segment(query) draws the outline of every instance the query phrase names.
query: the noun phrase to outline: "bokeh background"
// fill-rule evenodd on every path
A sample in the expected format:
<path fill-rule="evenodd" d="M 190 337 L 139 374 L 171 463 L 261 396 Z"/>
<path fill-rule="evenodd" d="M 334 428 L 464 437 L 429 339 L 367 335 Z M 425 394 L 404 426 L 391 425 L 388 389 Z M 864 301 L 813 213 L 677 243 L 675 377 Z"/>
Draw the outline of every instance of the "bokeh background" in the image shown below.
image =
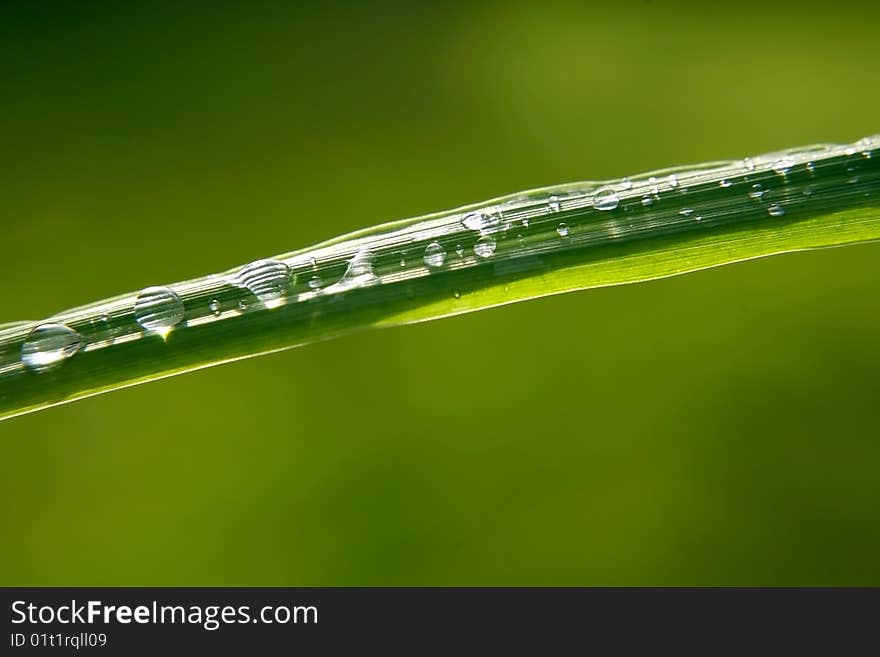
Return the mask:
<path fill-rule="evenodd" d="M 880 244 L 770 258 L 661 281 L 549 298 L 417 326 L 365 333 L 109 394 L 0 423 L 0 585 L 880 584 L 880 340 Z M 44 317 L 59 310 L 140 287 L 202 275 L 369 225 L 546 184 L 627 175 L 668 165 L 729 158 L 818 141 L 849 141 L 880 131 L 876 5 L 654 2 L 504 2 L 292 3 L 257 1 L 230 3 L 4 2 L 0 7 L 0 322 Z"/>

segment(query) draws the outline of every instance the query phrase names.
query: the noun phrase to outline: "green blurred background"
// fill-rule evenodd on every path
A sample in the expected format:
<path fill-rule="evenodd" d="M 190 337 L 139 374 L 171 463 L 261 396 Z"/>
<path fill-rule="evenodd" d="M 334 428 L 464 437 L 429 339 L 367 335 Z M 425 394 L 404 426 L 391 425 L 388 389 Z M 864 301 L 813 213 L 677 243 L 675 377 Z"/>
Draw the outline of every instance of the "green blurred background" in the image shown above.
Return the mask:
<path fill-rule="evenodd" d="M 370 332 L 100 396 L 0 424 L 0 584 L 12 585 L 880 584 L 879 286 L 877 244 L 767 259 L 651 283 L 566 295 L 401 329 Z M 818 141 L 849 141 L 880 131 L 875 8 L 840 3 L 693 7 L 691 3 L 617 2 L 601 8 L 552 0 L 539 3 L 70 3 L 4 2 L 0 8 L 0 236 L 3 321 L 39 318 L 101 297 L 205 274 L 361 227 L 547 184 L 626 175 L 674 164 L 735 157 Z"/>

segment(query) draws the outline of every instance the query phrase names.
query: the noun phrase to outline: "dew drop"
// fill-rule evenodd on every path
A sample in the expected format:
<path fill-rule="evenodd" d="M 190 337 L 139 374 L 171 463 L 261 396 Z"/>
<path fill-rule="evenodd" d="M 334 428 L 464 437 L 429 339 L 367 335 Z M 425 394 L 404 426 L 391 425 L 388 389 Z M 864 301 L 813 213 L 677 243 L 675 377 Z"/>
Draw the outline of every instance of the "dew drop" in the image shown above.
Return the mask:
<path fill-rule="evenodd" d="M 652 196 L 648 195 L 644 195 L 641 200 L 641 204 L 646 207 L 651 205 L 653 202 Z"/>
<path fill-rule="evenodd" d="M 719 182 L 719 186 L 722 188 L 727 188 L 731 187 L 733 183 L 729 180 L 725 179 L 723 179 Z"/>
<path fill-rule="evenodd" d="M 314 274 L 309 280 L 307 284 L 310 289 L 315 290 L 322 288 L 323 283 L 320 277 Z"/>
<path fill-rule="evenodd" d="M 459 258 L 463 257 L 464 255 L 464 248 L 459 244 L 457 245 L 456 246 L 456 253 Z"/>
<path fill-rule="evenodd" d="M 290 284 L 290 268 L 283 262 L 271 259 L 266 259 L 253 262 L 243 267 L 237 274 L 234 281 L 236 285 L 247 289 L 263 302 L 279 298 L 285 294 Z"/>
<path fill-rule="evenodd" d="M 442 246 L 437 242 L 432 242 L 426 247 L 423 259 L 427 266 L 437 268 L 442 267 L 446 260 L 446 253 Z"/>
<path fill-rule="evenodd" d="M 559 197 L 555 195 L 553 195 L 548 198 L 548 206 L 551 212 L 559 212 L 561 209 L 561 205 Z M 526 227 L 528 224 L 527 220 L 523 220 L 523 223 Z"/>
<path fill-rule="evenodd" d="M 569 234 L 569 228 L 567 224 L 563 222 L 558 225 L 556 231 L 560 237 L 567 237 Z"/>
<path fill-rule="evenodd" d="M 496 211 L 478 211 L 467 214 L 462 220 L 462 223 L 467 229 L 482 232 L 493 232 L 499 229 L 501 222 L 501 213 Z"/>
<path fill-rule="evenodd" d="M 743 159 L 743 165 L 746 169 L 750 171 L 754 171 L 756 167 L 755 163 L 754 162 L 751 158 L 747 157 Z"/>
<path fill-rule="evenodd" d="M 674 174 L 670 174 L 666 179 L 668 184 L 673 188 L 677 187 L 678 186 L 678 182 L 677 178 Z"/>
<path fill-rule="evenodd" d="M 524 228 L 528 228 L 529 226 L 529 220 L 527 219 L 523 219 L 521 222 L 522 227 Z"/>
<path fill-rule="evenodd" d="M 813 188 L 810 186 L 808 186 L 803 189 L 803 195 L 808 196 L 812 195 L 813 193 Z"/>
<path fill-rule="evenodd" d="M 811 173 L 809 174 L 814 174 L 815 170 L 815 166 L 814 162 L 811 161 L 806 163 L 805 168 Z"/>
<path fill-rule="evenodd" d="M 21 354 L 21 359 L 25 366 L 36 372 L 43 372 L 58 366 L 78 352 L 82 345 L 82 340 L 79 334 L 65 325 L 57 323 L 47 323 L 38 326 L 29 334 L 22 345 Z"/>
<path fill-rule="evenodd" d="M 773 203 L 768 207 L 768 211 L 769 215 L 774 217 L 783 216 L 785 213 L 785 211 L 781 204 L 777 203 Z"/>
<path fill-rule="evenodd" d="M 751 188 L 749 195 L 752 199 L 759 200 L 764 196 L 765 191 L 763 187 L 760 183 L 754 183 Z"/>
<path fill-rule="evenodd" d="M 399 262 L 399 264 L 401 268 L 405 268 L 406 266 L 406 262 L 405 258 L 401 258 Z"/>
<path fill-rule="evenodd" d="M 361 248 L 348 262 L 348 266 L 342 278 L 336 283 L 325 290 L 325 292 L 340 292 L 363 287 L 374 285 L 380 282 L 379 278 L 373 273 L 373 255 L 368 248 Z"/>
<path fill-rule="evenodd" d="M 616 191 L 610 187 L 603 187 L 597 191 L 593 199 L 593 205 L 597 210 L 606 211 L 614 210 L 619 204 L 619 197 Z"/>
<path fill-rule="evenodd" d="M 209 309 L 215 316 L 219 316 L 221 313 L 221 306 L 219 300 L 213 298 L 209 304 Z"/>
<path fill-rule="evenodd" d="M 454 290 L 453 293 L 454 298 L 456 299 L 460 299 L 461 295 L 459 291 L 458 290 Z"/>
<path fill-rule="evenodd" d="M 689 216 L 693 214 L 694 212 L 695 211 L 691 208 L 685 208 L 679 211 L 679 215 L 684 216 Z"/>
<path fill-rule="evenodd" d="M 172 290 L 166 287 L 149 287 L 141 291 L 134 303 L 134 315 L 135 321 L 148 331 L 155 331 L 159 333 L 166 333 L 183 320 L 184 316 L 184 306 L 178 295 Z"/>
<path fill-rule="evenodd" d="M 484 258 L 488 258 L 493 255 L 496 249 L 496 244 L 493 238 L 487 237 L 483 237 L 474 245 L 473 250 L 476 255 Z"/>

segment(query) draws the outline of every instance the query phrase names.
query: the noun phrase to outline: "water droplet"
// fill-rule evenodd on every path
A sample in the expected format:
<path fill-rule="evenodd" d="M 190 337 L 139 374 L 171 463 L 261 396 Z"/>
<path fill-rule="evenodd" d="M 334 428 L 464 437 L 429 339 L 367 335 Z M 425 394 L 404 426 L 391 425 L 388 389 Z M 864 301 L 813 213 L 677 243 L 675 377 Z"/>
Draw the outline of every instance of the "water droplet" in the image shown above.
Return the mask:
<path fill-rule="evenodd" d="M 529 220 L 527 219 L 523 219 L 521 222 L 522 227 L 524 228 L 528 228 L 529 226 Z"/>
<path fill-rule="evenodd" d="M 476 255 L 483 258 L 487 258 L 493 255 L 496 249 L 496 243 L 491 237 L 483 237 L 474 245 L 473 250 Z"/>
<path fill-rule="evenodd" d="M 323 293 L 337 293 L 375 285 L 382 281 L 373 273 L 373 254 L 368 248 L 361 248 L 348 262 L 347 269 L 340 280 L 325 289 Z"/>
<path fill-rule="evenodd" d="M 405 258 L 401 258 L 399 262 L 399 264 L 401 268 L 405 268 L 406 266 L 406 262 Z"/>
<path fill-rule="evenodd" d="M 263 302 L 279 298 L 285 294 L 290 284 L 290 267 L 279 260 L 265 259 L 253 262 L 243 267 L 237 274 L 234 281 L 236 285 L 247 289 Z"/>
<path fill-rule="evenodd" d="M 813 188 L 810 186 L 806 186 L 803 191 L 803 195 L 808 196 L 812 195 L 813 193 Z"/>
<path fill-rule="evenodd" d="M 649 195 L 644 195 L 641 200 L 641 204 L 644 206 L 650 206 L 653 202 L 653 198 Z"/>
<path fill-rule="evenodd" d="M 756 167 L 754 162 L 751 158 L 747 157 L 743 159 L 743 165 L 746 169 L 750 171 L 754 171 Z"/>
<path fill-rule="evenodd" d="M 314 274 L 309 280 L 307 284 L 310 289 L 316 290 L 322 287 L 323 283 L 320 277 Z"/>
<path fill-rule="evenodd" d="M 625 191 L 630 189 L 633 187 L 633 183 L 627 178 L 625 178 L 620 181 L 619 187 L 621 191 Z"/>
<path fill-rule="evenodd" d="M 454 290 L 453 293 L 454 298 L 456 299 L 460 299 L 461 295 L 459 291 L 458 290 Z"/>
<path fill-rule="evenodd" d="M 684 216 L 690 216 L 695 211 L 691 208 L 685 208 L 679 211 L 679 215 Z"/>
<path fill-rule="evenodd" d="M 559 197 L 555 195 L 553 195 L 548 198 L 548 205 L 551 212 L 559 212 L 561 209 L 561 205 Z M 527 220 L 523 220 L 525 226 L 528 226 Z"/>
<path fill-rule="evenodd" d="M 78 352 L 82 345 L 82 340 L 78 333 L 63 324 L 55 323 L 45 323 L 34 328 L 22 344 L 21 359 L 25 366 L 34 371 L 39 372 L 46 371 L 58 366 Z"/>
<path fill-rule="evenodd" d="M 606 211 L 613 210 L 618 207 L 619 201 L 619 197 L 616 191 L 610 187 L 603 187 L 597 191 L 593 199 L 593 205 L 597 210 Z"/>
<path fill-rule="evenodd" d="M 751 191 L 749 192 L 749 196 L 754 199 L 759 200 L 763 197 L 765 191 L 763 187 L 760 183 L 754 183 L 751 187 Z"/>
<path fill-rule="evenodd" d="M 806 163 L 805 167 L 812 175 L 815 171 L 815 166 L 814 162 L 810 161 Z"/>
<path fill-rule="evenodd" d="M 785 211 L 781 204 L 777 203 L 773 203 L 768 208 L 768 212 L 770 216 L 778 217 L 784 215 Z"/>
<path fill-rule="evenodd" d="M 237 305 L 238 309 L 243 312 L 244 311 L 246 311 L 248 307 L 248 303 L 244 300 L 240 300 Z"/>
<path fill-rule="evenodd" d="M 567 224 L 563 222 L 559 224 L 556 231 L 560 237 L 567 237 L 569 234 L 569 228 Z"/>
<path fill-rule="evenodd" d="M 427 266 L 437 268 L 444 265 L 446 258 L 446 253 L 442 246 L 437 242 L 432 242 L 426 247 L 423 259 Z"/>
<path fill-rule="evenodd" d="M 678 186 L 678 182 L 677 178 L 674 174 L 670 174 L 666 179 L 668 184 L 673 188 L 677 187 Z"/>
<path fill-rule="evenodd" d="M 167 334 L 174 326 L 182 321 L 184 317 L 184 306 L 178 295 L 172 290 L 166 287 L 149 287 L 140 292 L 134 304 L 134 315 L 135 321 L 148 331 L 155 331 L 161 334 Z"/>
<path fill-rule="evenodd" d="M 215 316 L 219 316 L 221 313 L 221 306 L 219 300 L 213 298 L 209 304 L 209 309 Z"/>
<path fill-rule="evenodd" d="M 791 156 L 786 155 L 776 160 L 773 165 L 773 170 L 777 173 L 785 176 L 796 163 L 795 159 Z"/>
<path fill-rule="evenodd" d="M 719 182 L 719 186 L 723 188 L 727 188 L 731 187 L 733 183 L 729 180 L 725 179 L 723 179 Z"/>
<path fill-rule="evenodd" d="M 457 256 L 461 258 L 462 257 L 464 256 L 464 248 L 459 244 L 457 245 L 456 246 L 456 252 Z"/>
<path fill-rule="evenodd" d="M 493 232 L 499 229 L 501 225 L 501 213 L 496 211 L 478 211 L 467 214 L 462 220 L 462 224 L 468 229 L 478 231 L 482 233 L 487 232 Z"/>

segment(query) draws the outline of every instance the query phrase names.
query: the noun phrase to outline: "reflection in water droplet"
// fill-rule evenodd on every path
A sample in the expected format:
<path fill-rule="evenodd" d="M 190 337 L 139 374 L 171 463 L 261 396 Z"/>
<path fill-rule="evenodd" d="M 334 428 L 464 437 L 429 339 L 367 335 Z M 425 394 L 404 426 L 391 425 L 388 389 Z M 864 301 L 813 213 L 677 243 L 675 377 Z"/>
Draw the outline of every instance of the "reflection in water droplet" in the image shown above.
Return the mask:
<path fill-rule="evenodd" d="M 548 205 L 549 209 L 553 212 L 559 212 L 561 209 L 561 204 L 558 196 L 553 195 L 548 198 Z M 524 225 L 528 226 L 527 225 L 527 220 L 524 220 Z"/>
<path fill-rule="evenodd" d="M 80 336 L 77 332 L 62 324 L 56 323 L 47 323 L 38 326 L 29 334 L 22 345 L 21 359 L 25 366 L 36 372 L 47 371 L 62 364 L 65 360 L 77 353 L 82 346 L 82 341 Z"/>
<path fill-rule="evenodd" d="M 763 187 L 760 183 L 753 184 L 749 193 L 749 196 L 754 199 L 759 200 L 763 197 L 765 191 Z"/>
<path fill-rule="evenodd" d="M 213 299 L 209 304 L 209 309 L 215 316 L 219 316 L 221 313 L 221 306 L 219 300 Z"/>
<path fill-rule="evenodd" d="M 784 215 L 785 211 L 781 204 L 777 203 L 773 203 L 768 207 L 768 211 L 769 215 L 776 217 Z"/>
<path fill-rule="evenodd" d="M 148 287 L 139 294 L 134 304 L 134 315 L 135 321 L 148 331 L 155 331 L 161 334 L 166 334 L 177 324 L 184 319 L 184 306 L 178 295 L 172 290 L 166 287 Z"/>
<path fill-rule="evenodd" d="M 491 238 L 487 237 L 483 237 L 474 245 L 473 249 L 475 254 L 483 258 L 487 258 L 493 255 L 496 249 L 496 242 Z"/>
<path fill-rule="evenodd" d="M 234 281 L 237 286 L 246 288 L 263 302 L 282 297 L 290 286 L 290 267 L 279 260 L 265 259 L 253 262 L 243 267 L 237 274 Z"/>
<path fill-rule="evenodd" d="M 446 252 L 440 244 L 436 242 L 431 242 L 426 248 L 423 260 L 427 266 L 436 268 L 440 267 L 445 263 L 446 257 Z"/>
<path fill-rule="evenodd" d="M 618 207 L 619 201 L 619 197 L 616 191 L 609 187 L 604 187 L 597 191 L 593 200 L 594 207 L 599 210 L 606 211 L 612 210 Z"/>

